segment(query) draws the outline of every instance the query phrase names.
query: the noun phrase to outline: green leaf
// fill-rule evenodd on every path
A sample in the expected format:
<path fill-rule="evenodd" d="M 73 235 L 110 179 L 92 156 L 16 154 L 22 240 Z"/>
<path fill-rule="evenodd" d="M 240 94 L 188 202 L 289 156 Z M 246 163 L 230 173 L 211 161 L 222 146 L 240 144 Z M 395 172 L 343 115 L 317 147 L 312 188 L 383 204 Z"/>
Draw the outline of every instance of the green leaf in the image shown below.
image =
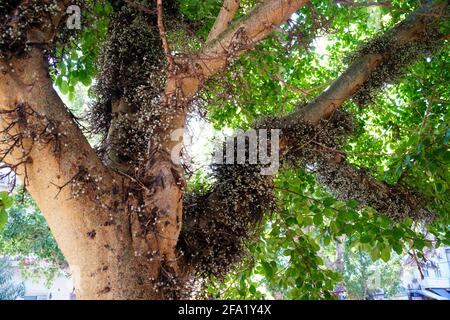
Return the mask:
<path fill-rule="evenodd" d="M 69 83 L 68 85 L 67 81 L 63 81 L 62 80 L 61 85 L 59 88 L 61 92 L 63 95 L 67 95 L 69 91 Z"/>
<path fill-rule="evenodd" d="M 288 224 L 290 226 L 297 224 L 297 219 L 293 217 L 290 217 L 286 219 L 286 224 Z"/>
<path fill-rule="evenodd" d="M 298 277 L 296 280 L 296 286 L 297 288 L 301 288 L 303 285 L 304 281 L 304 277 Z"/>
<path fill-rule="evenodd" d="M 360 203 L 356 200 L 352 200 L 354 199 L 350 200 L 347 203 L 348 206 L 353 209 L 357 208 L 357 207 L 359 204 Z"/>
<path fill-rule="evenodd" d="M 403 247 L 398 243 L 394 243 L 393 246 L 394 251 L 399 255 L 401 255 L 403 251 Z"/>
<path fill-rule="evenodd" d="M 335 211 L 330 208 L 326 208 L 323 210 L 323 214 L 328 217 L 333 217 L 335 213 Z"/>
<path fill-rule="evenodd" d="M 401 239 L 404 235 L 405 234 L 403 230 L 402 229 L 397 227 L 398 228 L 394 228 L 393 233 L 393 237 L 397 240 Z"/>
<path fill-rule="evenodd" d="M 414 247 L 418 249 L 418 250 L 422 250 L 425 246 L 425 242 L 421 239 L 415 239 L 414 242 Z"/>
<path fill-rule="evenodd" d="M 388 262 L 390 260 L 391 252 L 390 248 L 387 247 L 383 249 L 380 253 L 380 255 L 382 259 L 384 262 Z"/>
<path fill-rule="evenodd" d="M 10 197 L 8 192 L 4 191 L 0 192 L 0 206 L 4 208 L 8 208 L 12 206 L 14 202 L 14 201 L 13 197 Z"/>
<path fill-rule="evenodd" d="M 63 79 L 61 75 L 59 75 L 56 77 L 55 84 L 58 88 L 61 87 L 61 86 Z"/>
<path fill-rule="evenodd" d="M 0 210 L 0 230 L 2 230 L 6 224 L 8 220 L 8 215 L 5 209 L 3 208 L 1 209 Z"/>
<path fill-rule="evenodd" d="M 370 234 L 366 233 L 364 233 L 360 238 L 360 242 L 363 243 L 367 243 L 371 242 L 373 238 Z"/>
<path fill-rule="evenodd" d="M 311 217 L 307 216 L 306 215 L 303 219 L 303 226 L 309 226 L 313 224 L 313 219 Z"/>
<path fill-rule="evenodd" d="M 317 226 L 322 225 L 323 223 L 323 218 L 322 214 L 318 213 L 314 215 L 313 220 L 314 224 Z"/>
<path fill-rule="evenodd" d="M 326 197 L 323 201 L 323 205 L 328 207 L 334 204 L 337 201 L 332 197 Z"/>
<path fill-rule="evenodd" d="M 379 252 L 378 248 L 373 248 L 370 252 L 370 254 L 371 258 L 375 261 L 379 259 L 380 257 L 380 250 Z"/>

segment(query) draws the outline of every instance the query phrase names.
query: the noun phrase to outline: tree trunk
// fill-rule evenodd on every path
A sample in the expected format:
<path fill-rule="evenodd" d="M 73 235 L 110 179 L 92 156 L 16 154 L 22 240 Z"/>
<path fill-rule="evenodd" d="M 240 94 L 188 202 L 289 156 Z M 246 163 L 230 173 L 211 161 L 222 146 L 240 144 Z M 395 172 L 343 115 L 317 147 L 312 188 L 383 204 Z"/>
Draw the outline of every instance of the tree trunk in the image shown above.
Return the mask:
<path fill-rule="evenodd" d="M 43 53 L 35 49 L 27 58 L 11 59 L 8 65 L 1 65 L 0 82 L 0 105 L 8 107 L 1 112 L 5 115 L 0 128 L 9 135 L 5 140 L 8 145 L 21 144 L 23 148 L 17 148 L 7 155 L 5 161 L 14 167 L 44 215 L 58 244 L 65 256 L 73 273 L 77 295 L 80 299 L 135 299 L 166 298 L 164 288 L 158 289 L 157 283 L 161 276 L 160 272 L 162 261 L 166 264 L 167 277 L 176 267 L 172 261 L 176 261 L 175 247 L 181 223 L 172 224 L 171 218 L 181 221 L 181 190 L 174 166 L 170 160 L 161 156 L 156 156 L 148 171 L 151 189 L 137 190 L 142 188 L 132 180 L 111 172 L 103 165 L 78 128 L 52 86 Z M 144 201 L 146 211 L 157 223 L 148 230 L 143 228 L 143 223 L 136 211 L 140 201 Z"/>

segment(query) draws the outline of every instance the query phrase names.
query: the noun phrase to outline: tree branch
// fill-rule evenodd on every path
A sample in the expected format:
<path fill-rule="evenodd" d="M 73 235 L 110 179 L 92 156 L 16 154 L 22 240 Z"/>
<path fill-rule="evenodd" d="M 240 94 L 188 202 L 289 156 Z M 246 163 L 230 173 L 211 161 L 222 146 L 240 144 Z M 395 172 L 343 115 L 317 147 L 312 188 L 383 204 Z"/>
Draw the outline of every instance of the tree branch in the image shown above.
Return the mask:
<path fill-rule="evenodd" d="M 236 13 L 239 8 L 240 0 L 224 0 L 223 5 L 209 34 L 207 39 L 207 43 L 215 39 L 223 32 L 227 29 Z"/>
<path fill-rule="evenodd" d="M 425 46 L 436 45 L 435 41 L 442 43 L 438 34 L 433 31 L 437 26 L 447 7 L 446 3 L 436 3 L 426 5 L 412 14 L 402 22 L 381 36 L 374 39 L 361 50 L 360 54 L 341 76 L 334 81 L 326 90 L 306 106 L 280 119 L 278 125 L 284 129 L 281 145 L 285 148 L 285 156 L 294 156 L 313 169 L 319 182 L 341 200 L 358 200 L 360 204 L 370 206 L 379 212 L 387 215 L 397 221 L 408 216 L 417 220 L 424 219 L 432 219 L 434 214 L 425 209 L 425 199 L 417 193 L 399 185 L 391 186 L 372 177 L 365 170 L 356 168 L 345 161 L 345 155 L 328 153 L 329 149 L 336 149 L 344 135 L 349 133 L 338 129 L 346 126 L 344 118 L 334 119 L 338 108 L 349 98 L 361 92 L 373 76 L 380 77 L 379 83 L 390 80 L 394 80 L 386 69 L 390 68 L 397 69 L 397 73 L 407 65 L 393 65 L 391 61 L 405 61 L 398 58 L 395 54 L 404 54 L 403 48 L 414 51 L 423 44 Z M 313 137 L 304 143 L 301 131 L 308 127 Z M 314 144 L 314 140 L 322 140 L 314 146 L 307 150 L 304 146 Z M 421 56 L 419 51 L 416 56 L 410 56 L 416 59 Z M 405 62 L 410 64 L 416 60 L 412 59 Z M 377 72 L 380 67 L 384 68 L 382 73 Z M 409 46 L 413 41 L 415 45 Z"/>
<path fill-rule="evenodd" d="M 308 0 L 265 0 L 259 4 L 247 15 L 243 17 L 231 25 L 226 31 L 221 33 L 219 37 L 205 45 L 198 54 L 177 61 L 182 65 L 188 64 L 188 70 L 182 72 L 177 76 L 177 80 L 168 86 L 168 91 L 173 92 L 178 87 L 180 87 L 185 97 L 189 98 L 196 94 L 204 81 L 226 66 L 229 61 L 236 58 L 242 53 L 251 49 L 257 43 L 273 31 L 277 27 L 284 22 L 295 12 L 302 6 L 308 2 Z"/>
<path fill-rule="evenodd" d="M 186 111 L 181 104 L 187 105 L 189 101 L 198 91 L 205 80 L 226 66 L 229 61 L 237 57 L 244 52 L 253 48 L 255 44 L 272 32 L 278 26 L 284 22 L 296 11 L 310 0 L 265 0 L 254 8 L 251 12 L 234 23 L 216 39 L 208 43 L 195 55 L 176 59 L 175 63 L 179 66 L 178 73 L 168 79 L 165 90 L 165 103 L 173 104 L 175 102 L 179 104 L 178 108 L 182 111 L 169 115 L 162 120 L 166 125 L 167 130 L 161 134 L 161 144 L 166 151 L 170 151 L 177 142 L 171 140 L 170 135 L 174 130 L 185 127 Z"/>
<path fill-rule="evenodd" d="M 362 55 L 325 91 L 305 107 L 284 117 L 273 119 L 261 126 L 265 128 L 282 128 L 282 134 L 280 145 L 283 158 L 288 161 L 293 156 L 296 164 L 300 163 L 311 168 L 315 173 L 319 182 L 340 199 L 345 200 L 356 199 L 363 205 L 371 206 L 379 212 L 387 215 L 397 221 L 407 216 L 416 219 L 432 218 L 433 214 L 425 209 L 423 198 L 415 192 L 400 186 L 390 186 L 373 178 L 364 170 L 359 169 L 347 163 L 342 154 L 330 153 L 329 149 L 337 150 L 337 145 L 344 135 L 349 133 L 348 124 L 342 116 L 337 115 L 337 108 L 360 89 L 378 66 L 389 57 L 391 52 L 380 52 Z M 253 185 L 264 184 L 266 192 L 248 201 L 240 197 L 236 205 L 227 203 L 231 196 L 223 197 L 223 191 L 233 187 L 226 184 L 241 180 L 240 168 L 236 165 L 222 165 L 228 176 L 238 175 L 240 177 L 227 180 L 218 179 L 211 192 L 203 196 L 194 196 L 193 204 L 186 204 L 184 237 L 191 238 L 191 233 L 195 233 L 197 241 L 215 238 L 202 226 L 215 217 L 217 212 L 234 216 L 260 216 L 253 212 L 252 208 L 267 209 L 271 206 L 263 203 L 270 198 L 270 177 L 259 175 L 253 172 L 250 179 L 240 186 L 239 196 L 245 194 L 245 189 Z M 381 37 L 381 41 L 389 41 L 390 44 L 403 45 L 427 35 L 422 31 L 427 29 L 431 22 L 439 19 L 439 15 L 431 15 L 427 13 L 444 10 L 441 4 L 422 8 Z M 242 177 L 248 178 L 248 173 L 242 173 Z M 197 226 L 203 231 L 198 233 Z M 240 239 L 232 242 L 239 243 Z M 324 118 L 329 120 L 324 123 Z M 229 225 L 222 228 L 228 229 Z"/>
<path fill-rule="evenodd" d="M 363 7 L 378 6 L 382 6 L 391 8 L 392 6 L 393 5 L 389 1 L 373 2 L 375 1 L 363 2 L 356 2 L 349 0 L 334 0 L 335 3 L 354 7 L 358 7 L 359 6 Z"/>
<path fill-rule="evenodd" d="M 161 39 L 163 47 L 167 59 L 168 65 L 168 69 L 170 75 L 174 70 L 174 59 L 171 52 L 167 39 L 163 20 L 163 0 L 157 0 L 157 22 Z"/>
<path fill-rule="evenodd" d="M 357 93 L 377 68 L 393 56 L 398 48 L 417 40 L 427 40 L 428 34 L 426 31 L 437 21 L 443 16 L 446 7 L 445 3 L 436 4 L 436 2 L 432 5 L 427 5 L 421 8 L 412 14 L 404 21 L 376 40 L 380 44 L 384 44 L 381 50 L 369 52 L 360 56 L 348 67 L 346 71 L 333 82 L 330 87 L 302 109 L 296 111 L 285 117 L 283 126 L 287 126 L 295 124 L 298 120 L 311 122 L 313 124 L 317 124 L 323 119 L 327 119 L 345 101 Z"/>

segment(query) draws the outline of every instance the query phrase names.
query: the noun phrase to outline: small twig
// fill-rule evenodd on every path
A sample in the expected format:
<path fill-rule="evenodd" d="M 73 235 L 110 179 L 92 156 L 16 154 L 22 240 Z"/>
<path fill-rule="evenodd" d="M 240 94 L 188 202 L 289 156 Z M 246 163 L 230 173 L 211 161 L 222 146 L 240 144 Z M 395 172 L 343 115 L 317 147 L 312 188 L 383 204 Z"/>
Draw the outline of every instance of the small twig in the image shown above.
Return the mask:
<path fill-rule="evenodd" d="M 163 47 L 167 60 L 168 64 L 168 68 L 169 74 L 172 74 L 175 69 L 175 66 L 174 59 L 171 53 L 170 47 L 169 47 L 166 35 L 163 19 L 163 6 L 162 1 L 164 0 L 157 0 L 157 22 L 161 39 Z"/>
<path fill-rule="evenodd" d="M 114 170 L 113 171 L 131 180 L 136 183 L 143 189 L 149 192 L 151 192 L 151 190 L 147 187 L 146 187 L 144 183 L 137 179 L 121 171 L 112 169 Z"/>
<path fill-rule="evenodd" d="M 409 254 L 413 257 L 413 258 L 416 264 L 422 280 L 424 279 L 424 275 L 416 254 L 414 249 L 412 249 L 412 253 Z"/>
<path fill-rule="evenodd" d="M 52 182 L 49 183 L 51 184 L 59 189 L 57 193 L 54 198 L 55 199 L 56 199 L 62 190 L 67 186 L 74 181 L 75 181 L 81 177 L 86 173 L 86 169 L 82 166 L 79 166 L 78 171 L 73 177 L 61 186 L 58 185 Z"/>
<path fill-rule="evenodd" d="M 387 154 L 383 153 L 377 154 L 371 154 L 357 153 L 344 151 L 335 149 L 327 146 L 321 143 L 314 141 L 311 142 L 325 149 L 324 151 L 341 154 L 342 155 L 347 155 L 363 157 L 372 157 L 370 156 L 377 157 L 392 156 L 392 154 Z"/>
<path fill-rule="evenodd" d="M 294 195 L 302 197 L 312 201 L 320 203 L 321 201 L 318 199 L 313 198 L 291 190 L 275 186 L 274 189 L 276 189 L 284 192 L 293 194 Z M 335 208 L 331 207 L 329 207 L 333 210 L 337 212 L 339 212 L 340 211 Z"/>
<path fill-rule="evenodd" d="M 142 12 L 149 14 L 154 14 L 155 12 L 156 11 L 152 10 L 145 6 L 137 3 L 133 1 L 129 0 L 125 0 L 126 3 Z"/>
<path fill-rule="evenodd" d="M 291 91 L 300 93 L 306 96 L 309 96 L 311 93 L 312 92 L 318 89 L 325 87 L 329 85 L 329 83 L 322 84 L 315 87 L 309 89 L 305 89 L 294 86 L 286 82 L 281 76 L 277 75 L 273 76 L 269 74 L 268 75 L 274 80 L 276 80 L 283 84 L 287 89 Z"/>
<path fill-rule="evenodd" d="M 334 0 L 335 3 L 338 4 L 346 5 L 354 7 L 360 7 L 381 6 L 385 7 L 392 8 L 392 4 L 388 1 L 377 2 L 373 1 L 365 2 L 356 2 L 349 0 Z"/>

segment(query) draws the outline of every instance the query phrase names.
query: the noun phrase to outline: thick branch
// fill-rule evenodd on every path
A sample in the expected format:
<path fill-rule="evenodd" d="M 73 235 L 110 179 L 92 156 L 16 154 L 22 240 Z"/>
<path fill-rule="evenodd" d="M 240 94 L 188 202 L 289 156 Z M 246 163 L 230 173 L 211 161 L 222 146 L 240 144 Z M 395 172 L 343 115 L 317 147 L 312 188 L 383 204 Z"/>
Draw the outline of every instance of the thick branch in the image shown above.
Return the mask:
<path fill-rule="evenodd" d="M 352 96 L 357 93 L 373 73 L 375 69 L 392 57 L 397 49 L 414 41 L 427 40 L 428 35 L 426 31 L 437 21 L 442 18 L 444 12 L 447 5 L 445 3 L 435 4 L 431 5 L 426 5 L 411 15 L 404 21 L 385 34 L 376 41 L 384 46 L 380 50 L 369 52 L 357 58 L 347 69 L 344 73 L 331 84 L 329 88 L 322 93 L 305 107 L 285 117 L 283 126 L 295 125 L 296 121 L 308 121 L 313 124 L 317 124 L 323 119 L 328 119 L 333 112 L 345 101 Z"/>
<path fill-rule="evenodd" d="M 358 7 L 359 6 L 364 7 L 377 6 L 392 7 L 392 4 L 388 1 L 374 2 L 376 1 L 361 2 L 357 2 L 349 0 L 334 0 L 335 3 L 354 7 Z"/>
<path fill-rule="evenodd" d="M 329 154 L 329 148 L 333 149 L 338 140 L 326 146 L 332 141 L 350 132 L 335 132 L 346 126 L 344 118 L 336 119 L 336 110 L 346 100 L 359 92 L 380 67 L 390 59 L 395 61 L 401 49 L 406 48 L 413 51 L 423 43 L 425 47 L 431 45 L 435 45 L 434 41 L 442 41 L 434 39 L 429 39 L 430 35 L 440 39 L 438 34 L 433 31 L 446 9 L 446 3 L 435 4 L 421 8 L 391 30 L 368 44 L 368 52 L 359 56 L 338 79 L 333 82 L 330 87 L 305 107 L 285 117 L 280 119 L 280 127 L 284 128 L 283 145 L 288 155 L 293 152 L 305 164 L 313 168 L 320 183 L 330 190 L 337 198 L 344 200 L 356 199 L 363 205 L 367 205 L 397 220 L 406 217 L 418 219 L 432 218 L 433 214 L 424 208 L 425 202 L 420 195 L 399 185 L 390 186 L 373 178 L 364 170 L 358 169 L 346 162 L 343 154 Z M 310 140 L 301 139 L 301 130 L 308 126 L 312 126 L 313 133 Z M 394 68 L 405 68 L 407 65 L 401 65 Z M 410 42 L 415 42 L 415 46 L 408 46 Z M 308 149 L 313 151 L 301 150 Z M 318 141 L 322 143 L 313 143 Z"/>
<path fill-rule="evenodd" d="M 209 42 L 215 39 L 223 32 L 227 29 L 236 13 L 239 8 L 240 0 L 224 0 L 223 5 L 209 34 L 207 40 Z"/>
<path fill-rule="evenodd" d="M 416 193 L 401 186 L 390 186 L 371 177 L 366 171 L 358 169 L 347 163 L 342 155 L 329 152 L 330 148 L 335 151 L 343 137 L 351 132 L 351 124 L 346 116 L 336 110 L 345 101 L 359 90 L 382 62 L 390 56 L 391 52 L 380 52 L 362 55 L 325 91 L 304 108 L 284 117 L 265 121 L 260 128 L 282 128 L 281 151 L 285 161 L 304 164 L 315 171 L 318 181 L 322 184 L 338 198 L 344 200 L 356 199 L 363 205 L 371 206 L 380 213 L 386 214 L 396 220 L 406 217 L 417 219 L 432 218 L 432 213 L 425 209 L 422 197 Z M 229 204 L 228 199 L 235 200 L 230 196 L 222 197 L 223 189 L 234 188 L 229 181 L 220 179 L 210 194 L 194 198 L 193 204 L 187 204 L 183 236 L 190 240 L 193 233 L 197 242 L 203 241 L 203 246 L 208 247 L 211 239 L 216 239 L 217 229 L 211 232 L 204 228 L 208 221 L 214 221 L 217 212 L 228 213 L 234 217 L 239 216 L 256 218 L 260 216 L 250 208 L 267 210 L 271 205 L 264 205 L 264 200 L 270 199 L 270 178 L 253 172 L 251 178 L 238 188 L 244 190 L 252 185 L 264 184 L 266 192 L 262 196 L 249 199 L 239 198 L 236 206 L 232 200 Z M 397 47 L 426 36 L 424 32 L 433 21 L 439 19 L 439 15 L 432 15 L 428 13 L 443 10 L 442 5 L 426 6 L 426 7 L 413 14 L 400 24 L 382 36 L 381 40 Z M 241 172 L 239 166 L 223 165 L 221 170 L 227 171 L 227 176 L 238 175 L 233 181 L 239 181 L 248 175 Z M 221 228 L 236 236 L 236 232 L 228 230 L 229 226 L 221 224 Z M 233 239 L 233 243 L 239 243 L 240 240 Z M 200 243 L 194 250 L 203 247 Z M 193 240 L 185 242 L 189 245 Z"/>
<path fill-rule="evenodd" d="M 335 157 L 330 154 L 322 153 L 314 160 L 319 161 L 315 164 L 316 175 L 318 182 L 334 194 L 338 199 L 346 201 L 351 200 L 357 200 L 363 206 L 369 206 L 373 208 L 378 212 L 384 214 L 397 221 L 401 220 L 408 217 L 416 221 L 421 220 L 433 220 L 434 214 L 425 208 L 425 199 L 418 193 L 400 185 L 389 185 L 374 178 L 366 171 L 355 167 L 344 160 Z"/>
<path fill-rule="evenodd" d="M 162 43 L 165 54 L 167 59 L 168 65 L 168 69 L 169 73 L 172 73 L 174 69 L 174 60 L 169 46 L 168 43 L 165 30 L 163 18 L 163 0 L 157 0 L 157 23 Z"/>
<path fill-rule="evenodd" d="M 179 142 L 171 140 L 171 135 L 174 130 L 184 128 L 186 116 L 186 106 L 199 90 L 203 82 L 218 71 L 224 68 L 229 61 L 237 57 L 244 52 L 253 48 L 255 44 L 272 32 L 276 28 L 285 21 L 296 11 L 309 0 L 266 0 L 259 4 L 247 15 L 234 23 L 216 39 L 205 45 L 198 54 L 180 59 L 176 61 L 179 67 L 178 73 L 168 78 L 165 90 L 164 104 L 177 110 L 161 119 L 167 129 L 159 132 L 159 137 L 161 149 L 169 153 Z"/>
<path fill-rule="evenodd" d="M 200 87 L 202 82 L 223 68 L 232 59 L 234 59 L 244 52 L 252 48 L 257 43 L 273 31 L 277 27 L 284 22 L 296 11 L 303 5 L 310 1 L 306 0 L 266 0 L 259 4 L 247 15 L 238 20 L 229 27 L 226 31 L 221 33 L 219 37 L 209 43 L 196 55 L 179 61 L 182 64 L 188 63 L 188 70 L 182 72 L 178 76 L 172 83 L 168 85 L 168 92 L 174 92 L 176 87 L 181 87 L 184 96 L 188 98 L 196 94 Z"/>
<path fill-rule="evenodd" d="M 0 59 L 0 129 L 3 133 L 0 142 L 0 149 L 6 152 L 4 162 L 15 169 L 18 176 L 26 183 L 26 187 L 44 215 L 58 244 L 74 272 L 78 294 L 85 292 L 92 297 L 94 293 L 105 292 L 105 297 L 110 291 L 104 289 L 112 279 L 109 274 L 97 272 L 104 267 L 103 261 L 113 261 L 116 255 L 111 249 L 117 245 L 113 243 L 109 249 L 103 245 L 116 236 L 116 231 L 110 221 L 112 190 L 116 188 L 112 174 L 101 162 L 77 125 L 75 120 L 54 89 L 48 70 L 47 57 L 42 46 L 35 46 L 27 53 L 12 51 L 8 52 L 9 59 Z M 59 1 L 60 9 L 52 15 L 38 16 L 39 20 L 27 31 L 28 39 L 40 39 L 50 46 L 56 30 L 65 11 L 66 1 Z M 89 279 L 81 288 L 79 279 Z M 118 266 L 114 265 L 111 270 L 117 270 Z"/>

